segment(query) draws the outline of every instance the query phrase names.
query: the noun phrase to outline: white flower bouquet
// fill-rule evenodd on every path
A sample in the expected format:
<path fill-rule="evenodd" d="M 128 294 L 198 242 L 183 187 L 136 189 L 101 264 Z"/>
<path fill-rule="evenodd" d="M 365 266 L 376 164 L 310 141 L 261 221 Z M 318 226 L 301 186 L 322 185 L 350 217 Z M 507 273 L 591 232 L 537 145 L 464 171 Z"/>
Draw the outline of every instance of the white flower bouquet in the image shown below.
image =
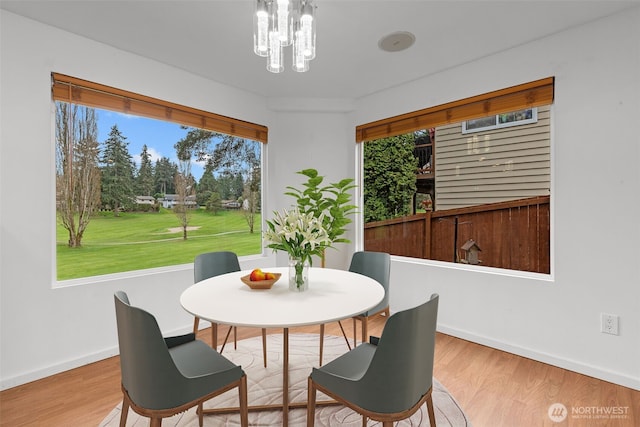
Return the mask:
<path fill-rule="evenodd" d="M 306 284 L 302 274 L 305 262 L 312 265 L 312 255 L 321 255 L 326 247 L 330 247 L 331 240 L 323 224 L 323 214 L 316 218 L 312 212 L 302 213 L 297 207 L 283 212 L 274 212 L 274 217 L 271 221 L 267 220 L 267 228 L 264 232 L 264 238 L 270 242 L 266 247 L 287 252 L 290 258 L 295 264 L 296 275 L 294 279 L 298 288 Z"/>

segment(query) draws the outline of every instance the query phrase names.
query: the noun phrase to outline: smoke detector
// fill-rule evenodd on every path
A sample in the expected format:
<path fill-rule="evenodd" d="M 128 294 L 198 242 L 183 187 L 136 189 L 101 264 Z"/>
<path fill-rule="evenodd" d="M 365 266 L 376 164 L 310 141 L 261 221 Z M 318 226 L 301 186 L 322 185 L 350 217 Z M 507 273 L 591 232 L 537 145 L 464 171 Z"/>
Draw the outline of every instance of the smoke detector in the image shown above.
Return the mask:
<path fill-rule="evenodd" d="M 405 31 L 399 31 L 387 35 L 381 38 L 378 43 L 379 48 L 384 51 L 389 52 L 396 52 L 401 51 L 407 49 L 412 46 L 415 41 L 415 37 L 412 33 Z"/>

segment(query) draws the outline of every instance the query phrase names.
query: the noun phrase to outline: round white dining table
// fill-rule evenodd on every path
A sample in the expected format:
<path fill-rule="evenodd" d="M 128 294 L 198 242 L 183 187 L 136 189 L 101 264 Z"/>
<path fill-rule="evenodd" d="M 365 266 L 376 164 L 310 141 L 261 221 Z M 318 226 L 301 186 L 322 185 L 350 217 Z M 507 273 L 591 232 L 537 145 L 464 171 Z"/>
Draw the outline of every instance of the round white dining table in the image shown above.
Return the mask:
<path fill-rule="evenodd" d="M 251 271 L 240 271 L 217 276 L 199 282 L 186 289 L 180 297 L 180 303 L 185 310 L 195 316 L 213 323 L 261 328 L 283 328 L 283 426 L 288 426 L 288 409 L 300 405 L 290 405 L 288 393 L 288 328 L 329 323 L 358 315 L 377 305 L 384 297 L 385 292 L 380 283 L 367 276 L 343 270 L 324 268 L 309 268 L 309 289 L 303 292 L 289 291 L 288 268 L 265 268 L 264 271 L 282 273 L 281 277 L 271 289 L 255 290 L 248 287 L 239 279 Z"/>

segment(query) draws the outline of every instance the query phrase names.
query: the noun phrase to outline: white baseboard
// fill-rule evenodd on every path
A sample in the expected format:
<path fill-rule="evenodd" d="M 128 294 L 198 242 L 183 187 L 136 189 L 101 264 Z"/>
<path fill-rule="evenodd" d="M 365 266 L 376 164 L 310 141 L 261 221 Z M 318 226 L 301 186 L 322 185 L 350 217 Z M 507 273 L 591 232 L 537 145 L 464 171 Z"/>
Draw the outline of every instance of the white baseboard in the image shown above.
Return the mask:
<path fill-rule="evenodd" d="M 488 337 L 476 335 L 465 331 L 439 324 L 438 331 L 442 333 L 517 355 L 582 374 L 640 391 L 640 378 L 636 378 L 619 373 L 578 362 L 528 348 L 517 346 L 507 343 L 495 340 Z"/>
<path fill-rule="evenodd" d="M 516 346 L 489 338 L 439 324 L 437 331 L 456 337 L 548 364 L 630 388 L 640 391 L 640 379 L 566 359 L 549 354 L 522 347 Z M 117 346 L 61 363 L 55 364 L 23 374 L 5 378 L 0 381 L 0 390 L 4 390 L 63 372 L 117 355 L 119 351 Z M 167 335 L 175 335 L 191 332 L 189 326 L 172 332 Z"/>
<path fill-rule="evenodd" d="M 67 361 L 50 365 L 44 368 L 35 370 L 22 374 L 12 376 L 8 378 L 2 378 L 0 381 L 0 390 L 5 390 L 11 388 L 44 378 L 89 364 L 115 356 L 119 354 L 119 349 L 117 345 L 106 349 Z M 166 336 L 183 334 L 193 331 L 191 326 L 168 332 Z"/>
<path fill-rule="evenodd" d="M 113 348 L 107 349 L 78 358 L 64 362 L 51 365 L 41 369 L 31 371 L 23 374 L 17 375 L 7 378 L 3 378 L 0 382 L 1 390 L 5 390 L 63 372 L 105 359 L 119 354 L 118 346 Z"/>

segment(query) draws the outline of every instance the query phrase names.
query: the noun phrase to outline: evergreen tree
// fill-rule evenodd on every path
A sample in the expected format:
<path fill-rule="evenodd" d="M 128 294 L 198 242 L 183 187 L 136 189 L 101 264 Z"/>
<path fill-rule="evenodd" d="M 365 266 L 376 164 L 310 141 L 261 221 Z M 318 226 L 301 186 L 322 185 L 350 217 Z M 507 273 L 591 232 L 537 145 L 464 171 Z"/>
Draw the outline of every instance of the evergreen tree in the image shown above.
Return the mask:
<path fill-rule="evenodd" d="M 213 173 L 213 169 L 211 165 L 206 165 L 202 176 L 198 184 L 198 189 L 205 191 L 215 191 L 217 188 L 217 181 Z"/>
<path fill-rule="evenodd" d="M 176 175 L 178 171 L 178 168 L 176 164 L 171 162 L 169 158 L 163 157 L 157 161 L 154 170 L 154 178 L 155 192 L 165 195 L 166 194 L 175 194 L 175 188 L 174 184 Z"/>
<path fill-rule="evenodd" d="M 204 171 L 202 176 L 197 186 L 196 198 L 198 205 L 205 206 L 207 202 L 213 193 L 217 191 L 217 182 L 213 174 L 213 169 L 211 165 L 207 164 Z"/>
<path fill-rule="evenodd" d="M 416 171 L 419 163 L 413 152 L 415 143 L 413 134 L 406 134 L 368 142 L 364 146 L 364 162 L 363 169 L 364 191 L 364 222 L 378 221 L 408 215 L 412 212 L 412 204 L 413 196 L 416 191 Z"/>
<path fill-rule="evenodd" d="M 217 214 L 218 211 L 222 209 L 222 200 L 219 193 L 217 192 L 212 192 L 209 198 L 206 202 L 206 210 L 215 213 L 213 214 Z"/>
<path fill-rule="evenodd" d="M 217 181 L 218 185 L 219 192 L 221 196 L 224 200 L 236 200 L 242 195 L 243 187 L 242 177 L 236 174 L 233 174 L 229 172 L 223 172 Z"/>
<path fill-rule="evenodd" d="M 216 146 L 211 156 L 211 161 L 213 165 L 236 176 L 231 181 L 231 192 L 235 199 L 243 198 L 242 210 L 250 232 L 253 233 L 257 214 L 261 209 L 261 158 L 260 143 L 251 140 L 225 135 Z"/>
<path fill-rule="evenodd" d="M 120 210 L 131 206 L 135 200 L 134 187 L 134 172 L 135 168 L 131 156 L 128 151 L 128 143 L 125 136 L 121 134 L 116 125 L 114 125 L 111 130 L 107 139 L 104 143 L 104 147 L 103 154 L 101 158 L 102 168 L 102 201 L 104 205 L 110 206 L 114 213 L 114 216 L 119 216 Z"/>
<path fill-rule="evenodd" d="M 238 173 L 234 175 L 234 177 L 232 181 L 232 193 L 234 197 L 235 201 L 236 200 L 240 199 L 243 195 L 245 184 L 244 180 L 242 175 Z"/>
<path fill-rule="evenodd" d="M 201 161 L 206 160 L 212 171 L 219 172 L 217 191 L 222 199 L 231 200 L 252 199 L 247 205 L 249 212 L 244 212 L 251 232 L 253 228 L 253 221 L 255 214 L 259 209 L 261 181 L 260 167 L 261 163 L 261 156 L 260 143 L 250 140 L 220 133 L 213 132 L 201 129 L 194 129 L 184 128 L 189 130 L 186 136 L 176 144 L 179 158 L 181 152 L 188 152 L 196 156 Z M 250 188 L 245 188 L 246 184 Z"/>
<path fill-rule="evenodd" d="M 142 151 L 140 154 L 140 167 L 139 167 L 136 179 L 136 195 L 151 196 L 154 191 L 154 174 L 153 165 L 151 161 L 151 156 L 148 152 L 148 148 L 146 144 L 142 146 Z"/>

